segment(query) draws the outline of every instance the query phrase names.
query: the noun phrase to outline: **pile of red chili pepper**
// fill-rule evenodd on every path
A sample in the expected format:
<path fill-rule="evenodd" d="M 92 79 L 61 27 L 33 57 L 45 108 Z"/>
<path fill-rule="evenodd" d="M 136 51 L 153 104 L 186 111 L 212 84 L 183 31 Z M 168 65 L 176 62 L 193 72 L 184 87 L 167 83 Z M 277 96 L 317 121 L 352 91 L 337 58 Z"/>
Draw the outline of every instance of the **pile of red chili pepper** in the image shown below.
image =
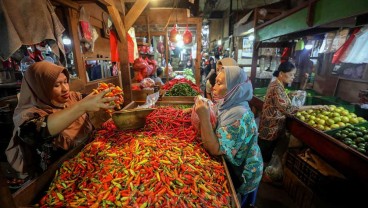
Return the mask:
<path fill-rule="evenodd" d="M 191 122 L 191 111 L 187 111 L 183 109 L 170 106 L 166 106 L 157 108 L 151 113 L 147 116 L 146 121 L 145 127 L 142 129 L 136 131 L 147 136 L 166 135 L 174 138 L 178 138 L 189 142 L 193 142 L 197 137 L 197 131 L 193 126 Z M 112 120 L 110 120 L 101 125 L 105 129 L 111 131 L 117 130 L 117 128 Z M 187 108 L 191 106 L 182 106 Z"/>
<path fill-rule="evenodd" d="M 137 207 L 143 208 L 148 207 L 229 207 L 231 201 L 223 165 L 217 160 L 210 158 L 200 145 L 176 138 L 171 138 L 164 136 L 151 137 L 136 134 L 137 132 L 128 132 L 100 130 L 96 136 L 94 141 L 88 144 L 76 157 L 64 162 L 55 177 L 45 196 L 41 199 L 40 207 Z"/>
<path fill-rule="evenodd" d="M 170 81 L 165 83 L 165 85 L 160 88 L 164 90 L 169 90 L 175 85 L 179 83 L 185 83 L 189 84 L 192 89 L 199 93 L 201 93 L 201 92 L 200 88 L 191 81 L 187 79 L 183 78 L 179 79 L 175 79 L 171 80 Z"/>
<path fill-rule="evenodd" d="M 118 98 L 116 99 L 115 100 L 110 102 L 110 106 L 111 105 L 115 106 L 115 110 L 120 110 L 122 105 L 124 101 L 123 94 L 123 90 L 118 86 L 113 85 L 115 84 L 109 83 L 100 82 L 98 85 L 98 88 L 93 90 L 96 94 L 97 94 L 105 90 L 105 89 L 112 88 L 112 90 L 104 95 L 104 97 L 114 97 Z M 114 110 L 110 109 L 107 109 L 106 112 L 111 114 Z"/>
<path fill-rule="evenodd" d="M 176 108 L 172 107 L 160 107 L 155 110 L 147 116 L 146 121 L 145 129 L 149 135 L 162 135 L 164 134 L 174 138 L 177 138 L 191 142 L 197 138 L 197 133 L 193 127 L 191 123 L 191 111 L 186 112 L 181 109 Z"/>

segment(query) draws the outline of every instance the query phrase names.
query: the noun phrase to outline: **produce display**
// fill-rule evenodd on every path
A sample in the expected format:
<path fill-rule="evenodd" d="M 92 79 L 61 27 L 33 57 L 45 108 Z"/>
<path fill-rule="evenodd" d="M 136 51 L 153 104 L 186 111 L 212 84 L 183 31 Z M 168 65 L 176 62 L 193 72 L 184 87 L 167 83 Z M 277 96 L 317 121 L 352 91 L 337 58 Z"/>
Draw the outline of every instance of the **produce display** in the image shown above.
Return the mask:
<path fill-rule="evenodd" d="M 171 80 L 170 81 L 165 83 L 165 85 L 161 87 L 162 90 L 166 90 L 166 96 L 195 96 L 200 94 L 201 92 L 200 88 L 191 81 L 187 79 L 183 78 L 179 79 L 175 79 Z"/>
<path fill-rule="evenodd" d="M 356 150 L 368 156 L 368 129 L 364 126 L 358 126 L 348 125 L 344 128 L 339 130 L 335 133 L 332 136 L 337 139 Z"/>
<path fill-rule="evenodd" d="M 195 96 L 200 94 L 192 88 L 189 84 L 185 83 L 179 83 L 175 85 L 174 85 L 171 89 L 167 91 L 165 95 L 168 96 Z"/>
<path fill-rule="evenodd" d="M 177 135 L 173 134 L 186 126 L 167 129 L 168 134 L 159 129 L 165 126 L 170 127 L 176 122 L 190 123 L 190 117 L 185 117 L 186 113 L 182 110 L 166 107 L 153 112 L 144 129 L 126 131 L 122 131 L 112 128 L 98 131 L 94 140 L 90 143 L 76 156 L 69 160 L 65 161 L 57 173 L 46 194 L 41 200 L 39 206 L 44 207 L 164 207 L 230 207 L 230 195 L 224 167 L 221 162 L 209 156 L 199 143 L 192 139 L 184 130 Z M 160 114 L 169 111 L 165 116 Z"/>
<path fill-rule="evenodd" d="M 108 88 L 112 88 L 112 90 L 106 94 L 105 95 L 104 97 L 116 97 L 117 99 L 113 101 L 110 102 L 110 106 L 111 105 L 115 106 L 115 110 L 120 110 L 121 108 L 121 106 L 124 102 L 123 94 L 123 90 L 118 86 L 113 85 L 115 84 L 109 83 L 100 82 L 97 89 L 93 89 L 93 91 L 97 94 L 103 91 Z M 114 110 L 112 109 L 107 109 L 106 112 L 111 114 Z"/>
<path fill-rule="evenodd" d="M 296 117 L 306 123 L 317 129 L 322 131 L 326 131 L 339 128 L 344 127 L 349 124 L 356 124 L 366 122 L 365 118 L 359 117 L 355 114 L 350 112 L 344 108 L 340 106 L 339 108 L 334 105 L 329 105 L 329 110 L 314 110 L 310 109 L 305 111 L 301 111 L 297 112 Z"/>

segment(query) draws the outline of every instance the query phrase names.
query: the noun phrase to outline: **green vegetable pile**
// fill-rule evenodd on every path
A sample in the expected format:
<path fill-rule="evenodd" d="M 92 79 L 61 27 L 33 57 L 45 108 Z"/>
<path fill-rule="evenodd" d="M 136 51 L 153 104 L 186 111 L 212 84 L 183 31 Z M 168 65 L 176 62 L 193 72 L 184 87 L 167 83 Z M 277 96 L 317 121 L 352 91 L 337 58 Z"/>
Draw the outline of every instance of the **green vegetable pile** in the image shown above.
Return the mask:
<path fill-rule="evenodd" d="M 175 84 L 170 90 L 166 92 L 166 96 L 196 96 L 200 94 L 192 88 L 189 84 L 185 83 L 177 83 L 179 84 Z"/>
<path fill-rule="evenodd" d="M 194 75 L 193 74 L 192 69 L 188 68 L 185 68 L 183 72 L 183 76 L 187 79 L 195 83 Z"/>

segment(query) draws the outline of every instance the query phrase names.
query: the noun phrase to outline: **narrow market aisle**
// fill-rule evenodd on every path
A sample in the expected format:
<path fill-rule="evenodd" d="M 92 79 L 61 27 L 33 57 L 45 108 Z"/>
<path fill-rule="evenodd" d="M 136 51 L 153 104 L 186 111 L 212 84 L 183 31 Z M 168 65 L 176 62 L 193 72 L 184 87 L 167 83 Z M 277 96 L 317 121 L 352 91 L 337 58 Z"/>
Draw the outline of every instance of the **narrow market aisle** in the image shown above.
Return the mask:
<path fill-rule="evenodd" d="M 256 207 L 259 208 L 296 208 L 297 206 L 284 189 L 282 185 L 272 185 L 268 183 L 261 182 L 258 192 L 256 203 Z"/>

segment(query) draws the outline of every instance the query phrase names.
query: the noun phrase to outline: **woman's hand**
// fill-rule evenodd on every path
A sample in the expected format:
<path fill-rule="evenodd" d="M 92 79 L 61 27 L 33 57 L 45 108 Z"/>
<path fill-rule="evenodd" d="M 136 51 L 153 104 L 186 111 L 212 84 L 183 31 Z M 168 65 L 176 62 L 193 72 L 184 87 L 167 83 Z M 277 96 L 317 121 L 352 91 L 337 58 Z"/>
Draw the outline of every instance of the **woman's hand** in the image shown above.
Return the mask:
<path fill-rule="evenodd" d="M 210 119 L 210 112 L 208 103 L 202 100 L 203 99 L 198 99 L 198 101 L 196 103 L 195 110 L 198 115 L 198 116 L 200 120 L 201 121 L 205 119 Z"/>
<path fill-rule="evenodd" d="M 104 97 L 104 95 L 111 91 L 111 89 L 107 89 L 97 94 L 94 92 L 91 93 L 79 102 L 78 105 L 80 105 L 85 112 L 93 112 L 98 111 L 101 109 L 112 109 L 116 106 L 114 104 L 110 105 L 110 102 L 115 100 L 117 98 L 113 97 Z"/>
<path fill-rule="evenodd" d="M 324 110 L 328 110 L 326 111 L 330 110 L 329 106 L 325 105 L 318 105 L 314 106 L 315 108 L 313 109 Z"/>

